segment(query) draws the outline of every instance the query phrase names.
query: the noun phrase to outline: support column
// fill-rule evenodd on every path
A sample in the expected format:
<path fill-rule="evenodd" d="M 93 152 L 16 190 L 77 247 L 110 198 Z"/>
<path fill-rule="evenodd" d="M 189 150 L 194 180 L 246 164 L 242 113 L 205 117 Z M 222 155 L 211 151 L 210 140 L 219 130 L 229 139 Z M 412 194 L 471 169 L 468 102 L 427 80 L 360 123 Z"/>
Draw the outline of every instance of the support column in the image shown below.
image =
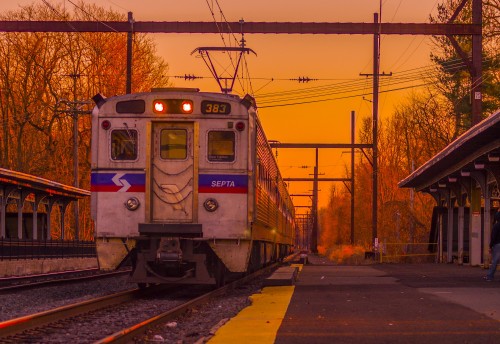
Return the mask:
<path fill-rule="evenodd" d="M 465 203 L 461 202 L 458 207 L 458 265 L 462 265 L 464 261 L 464 233 L 465 209 L 464 204 Z"/>
<path fill-rule="evenodd" d="M 470 172 L 466 171 L 461 171 L 460 183 L 464 189 L 466 193 L 469 200 L 470 208 L 469 206 L 468 225 L 466 229 L 464 223 L 464 229 L 468 230 L 466 234 L 469 241 L 469 249 L 468 253 L 469 259 L 469 264 L 471 264 L 472 258 L 472 245 L 471 241 L 472 229 L 472 196 L 471 192 L 473 183 L 475 183 L 471 177 L 470 179 Z M 464 214 L 464 222 L 465 220 L 465 212 Z"/>
<path fill-rule="evenodd" d="M 431 188 L 428 192 L 434 199 L 438 208 L 437 224 L 436 224 L 438 232 L 437 253 L 437 257 L 438 263 L 442 263 L 442 220 L 441 215 L 438 209 L 442 206 L 441 201 L 441 192 L 434 188 Z"/>
<path fill-rule="evenodd" d="M 57 200 L 58 199 L 53 198 L 49 198 L 46 206 L 47 218 L 47 230 L 45 235 L 45 239 L 47 240 L 51 240 L 51 214 L 53 207 L 55 204 Z"/>
<path fill-rule="evenodd" d="M 23 220 L 22 222 L 23 215 L 22 217 L 24 204 L 24 199 L 20 199 L 22 198 L 21 192 L 20 191 L 19 199 L 16 200 L 17 206 L 18 215 L 17 218 L 17 237 L 18 239 L 22 239 L 23 237 Z"/>
<path fill-rule="evenodd" d="M 470 236 L 469 240 L 471 265 L 475 266 L 480 265 L 482 261 L 481 248 L 481 193 L 480 189 L 476 188 L 472 182 L 471 195 L 470 222 Z"/>
<path fill-rule="evenodd" d="M 464 221 L 465 210 L 464 210 L 466 198 L 463 194 L 463 189 L 461 184 L 455 184 L 452 188 L 452 192 L 454 193 L 458 209 L 458 213 L 457 226 L 458 229 L 457 234 L 458 245 L 457 249 L 458 257 L 457 257 L 459 266 L 463 264 L 464 250 L 464 230 L 465 226 Z"/>
<path fill-rule="evenodd" d="M 33 223 L 32 228 L 33 232 L 32 237 L 33 235 L 33 240 L 38 240 L 38 209 L 41 202 L 45 196 L 39 194 L 35 194 L 35 198 L 33 204 Z M 42 234 L 42 240 L 43 238 L 43 232 Z"/>
<path fill-rule="evenodd" d="M 484 199 L 483 232 L 483 264 L 488 267 L 491 262 L 491 256 L 489 252 L 489 245 L 491 237 L 491 224 L 492 226 L 491 217 L 491 192 L 488 184 L 486 181 L 485 186 L 483 193 Z"/>
<path fill-rule="evenodd" d="M 447 207 L 447 227 L 446 231 L 447 239 L 447 263 L 453 263 L 453 232 L 454 222 L 453 224 L 454 216 L 454 201 L 452 197 L 450 188 L 446 188 L 444 192 L 445 192 L 445 196 Z"/>
<path fill-rule="evenodd" d="M 16 202 L 17 202 L 18 217 L 17 219 L 18 239 L 23 239 L 23 212 L 24 204 L 26 197 L 31 193 L 23 190 L 19 190 L 19 197 Z"/>
<path fill-rule="evenodd" d="M 60 237 L 62 241 L 63 240 L 65 239 L 65 230 L 64 232 L 65 226 L 65 213 L 69 202 L 67 202 L 61 201 L 59 205 L 60 209 L 61 219 L 60 227 L 61 233 Z"/>
<path fill-rule="evenodd" d="M 2 196 L 0 198 L 0 239 L 2 239 L 6 237 L 6 212 L 7 198 L 5 198 L 2 192 Z"/>
<path fill-rule="evenodd" d="M 11 186 L 2 186 L 2 195 L 0 199 L 0 232 L 0 238 L 5 238 L 7 237 L 6 228 L 6 208 L 8 203 L 8 199 L 12 192 L 13 192 L 17 189 L 16 188 Z"/>
<path fill-rule="evenodd" d="M 482 262 L 482 257 L 481 248 L 482 244 L 481 229 L 481 188 L 476 188 L 476 182 L 471 182 L 470 199 L 470 237 L 469 241 L 470 251 L 470 260 L 472 266 L 479 266 Z"/>
<path fill-rule="evenodd" d="M 490 200 L 490 194 L 488 186 L 487 179 L 486 171 L 482 170 L 471 171 L 471 177 L 476 180 L 480 187 L 479 192 L 477 203 L 475 209 L 479 214 L 479 221 L 476 221 L 477 230 L 479 234 L 479 240 L 482 245 L 480 252 L 482 252 L 482 258 L 480 264 L 489 264 L 490 255 L 488 250 L 491 232 L 490 209 L 491 209 Z M 485 201 L 484 204 L 484 214 L 481 218 L 481 193 L 483 196 Z"/>
<path fill-rule="evenodd" d="M 488 166 L 486 168 L 491 174 L 496 182 L 499 189 L 500 191 L 500 164 L 496 163 L 498 164 L 492 165 L 494 164 L 488 164 Z"/>

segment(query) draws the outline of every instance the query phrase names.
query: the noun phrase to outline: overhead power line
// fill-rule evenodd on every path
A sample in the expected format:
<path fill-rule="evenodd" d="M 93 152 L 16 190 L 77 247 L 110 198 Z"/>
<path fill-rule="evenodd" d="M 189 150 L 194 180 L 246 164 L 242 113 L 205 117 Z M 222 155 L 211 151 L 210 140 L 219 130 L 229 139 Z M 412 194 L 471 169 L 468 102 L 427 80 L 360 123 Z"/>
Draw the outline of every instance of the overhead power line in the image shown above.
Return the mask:
<path fill-rule="evenodd" d="M 307 104 L 323 102 L 338 100 L 344 99 L 353 98 L 364 96 L 373 94 L 370 92 L 366 92 L 368 93 L 364 93 L 352 95 L 330 98 L 314 100 L 289 103 L 285 103 L 273 105 L 269 105 L 259 106 L 259 108 L 265 108 L 282 107 L 287 106 Z M 421 87 L 432 84 L 434 83 L 430 82 L 428 83 L 424 83 L 417 85 L 392 89 L 380 91 L 379 93 L 385 93 L 414 88 Z"/>

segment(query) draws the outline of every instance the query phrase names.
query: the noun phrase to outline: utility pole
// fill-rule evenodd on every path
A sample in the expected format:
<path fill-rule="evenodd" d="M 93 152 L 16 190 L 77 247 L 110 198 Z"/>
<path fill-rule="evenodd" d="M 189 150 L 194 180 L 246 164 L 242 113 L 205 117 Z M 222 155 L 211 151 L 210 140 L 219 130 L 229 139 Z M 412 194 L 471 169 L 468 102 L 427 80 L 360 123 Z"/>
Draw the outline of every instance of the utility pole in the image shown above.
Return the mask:
<path fill-rule="evenodd" d="M 91 114 L 91 111 L 80 110 L 80 106 L 91 103 L 90 102 L 77 100 L 77 81 L 82 75 L 76 72 L 67 76 L 73 79 L 73 100 L 71 101 L 66 99 L 60 100 L 56 103 L 56 112 L 65 113 L 69 114 L 72 118 L 73 122 L 73 178 L 74 176 L 73 185 L 74 187 L 79 188 L 79 168 L 78 145 L 78 116 L 82 114 Z M 74 203 L 74 213 L 75 223 L 74 236 L 75 240 L 79 240 L 80 233 L 79 210 L 79 204 L 77 199 Z M 69 108 L 60 110 L 59 107 L 60 104 L 64 104 Z M 64 233 L 63 231 L 61 239 L 64 239 Z"/>
<path fill-rule="evenodd" d="M 353 119 L 351 144 L 345 144 L 313 143 L 280 143 L 276 141 L 269 141 L 270 147 L 273 148 L 315 148 L 316 156 L 313 178 L 283 178 L 284 181 L 308 182 L 313 181 L 313 186 L 311 218 L 312 223 L 311 244 L 310 248 L 312 253 L 317 253 L 318 219 L 318 196 L 319 192 L 318 185 L 319 182 L 345 182 L 351 182 L 354 186 L 353 177 L 347 178 L 320 178 L 318 170 L 319 160 L 319 149 L 344 149 L 342 148 L 351 149 L 352 156 L 354 156 L 354 149 L 373 148 L 372 144 L 354 144 L 354 112 L 352 113 Z M 352 216 L 354 216 L 353 201 L 352 202 Z M 353 228 L 355 222 L 351 219 L 352 227 Z M 354 169 L 352 166 L 352 174 L 354 173 Z M 352 234 L 354 231 L 352 228 L 351 230 Z M 353 193 L 351 197 L 355 197 Z M 352 159 L 352 164 L 355 162 Z"/>
<path fill-rule="evenodd" d="M 377 218 L 378 206 L 377 202 L 378 190 L 378 107 L 379 85 L 379 62 L 380 56 L 379 51 L 380 37 L 380 33 L 376 32 L 374 35 L 373 75 L 373 133 L 372 131 L 373 139 L 373 174 L 372 207 L 372 241 L 375 253 L 378 248 L 377 225 L 378 216 Z M 374 12 L 374 24 L 378 26 L 378 14 Z"/>
<path fill-rule="evenodd" d="M 72 111 L 71 111 L 73 119 L 73 160 L 74 182 L 74 187 L 79 188 L 79 174 L 78 167 L 79 169 L 78 148 L 78 125 L 77 102 L 77 79 L 80 78 L 80 74 L 74 73 L 69 75 L 73 80 L 73 96 Z M 79 240 L 80 225 L 79 224 L 79 202 L 77 198 L 73 203 L 74 207 L 75 231 L 75 240 Z M 62 235 L 62 239 L 64 239 L 64 232 Z"/>
<path fill-rule="evenodd" d="M 472 81 L 471 85 L 472 101 L 472 125 L 479 123 L 482 119 L 482 85 L 483 81 L 482 76 L 482 35 L 472 35 L 472 62 L 471 77 Z M 472 11 L 472 21 L 474 25 L 481 26 L 482 24 L 482 0 L 473 0 L 472 3 L 473 10 Z"/>
<path fill-rule="evenodd" d="M 354 177 L 355 173 L 354 169 L 355 163 L 355 151 L 354 147 L 355 141 L 355 112 L 351 110 L 351 145 L 354 145 L 351 149 L 351 187 L 350 185 L 351 193 L 351 245 L 354 245 L 354 230 L 355 226 L 354 222 L 354 218 L 355 202 L 354 204 L 355 196 L 355 182 Z"/>
<path fill-rule="evenodd" d="M 127 68 L 126 89 L 126 93 L 130 95 L 132 88 L 132 61 L 133 47 L 133 43 L 134 23 L 133 14 L 132 12 L 128 12 L 128 23 L 130 24 L 130 28 L 127 34 Z"/>
<path fill-rule="evenodd" d="M 315 150 L 316 155 L 315 156 L 314 179 L 313 184 L 313 200 L 312 209 L 313 223 L 311 243 L 311 253 L 318 253 L 317 247 L 318 227 L 318 159 L 319 161 L 318 152 L 318 147 Z"/>
<path fill-rule="evenodd" d="M 380 58 L 380 35 L 381 23 L 379 23 L 378 13 L 374 13 L 374 25 L 378 25 L 379 30 L 374 33 L 373 42 L 374 49 L 373 50 L 373 74 L 359 74 L 362 76 L 373 76 L 373 97 L 372 104 L 373 108 L 372 131 L 372 155 L 373 153 L 372 164 L 373 169 L 372 176 L 372 243 L 375 251 L 378 249 L 378 235 L 377 231 L 378 211 L 378 162 L 378 119 L 379 115 L 378 111 L 379 93 L 379 80 L 380 76 L 392 76 L 392 72 L 388 74 L 383 73 L 379 74 Z"/>

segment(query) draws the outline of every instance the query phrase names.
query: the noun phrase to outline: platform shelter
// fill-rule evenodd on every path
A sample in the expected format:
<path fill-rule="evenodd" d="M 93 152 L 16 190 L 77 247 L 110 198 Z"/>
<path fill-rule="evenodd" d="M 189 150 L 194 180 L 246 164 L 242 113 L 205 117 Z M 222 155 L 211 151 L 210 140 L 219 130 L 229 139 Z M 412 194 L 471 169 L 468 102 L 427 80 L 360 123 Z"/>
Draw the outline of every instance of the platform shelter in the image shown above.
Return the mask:
<path fill-rule="evenodd" d="M 437 207 L 444 208 L 445 212 L 438 212 L 437 224 L 439 255 L 440 260 L 450 263 L 457 259 L 460 264 L 466 256 L 471 265 L 488 265 L 490 260 L 488 250 L 494 212 L 498 209 L 500 197 L 499 187 L 500 183 L 500 110 L 471 128 L 399 183 L 399 187 L 406 188 L 413 188 L 417 191 L 429 193 L 435 199 Z"/>
<path fill-rule="evenodd" d="M 15 239 L 25 239 L 42 240 L 51 240 L 51 214 L 54 207 L 59 207 L 60 213 L 60 222 L 61 240 L 64 240 L 64 223 L 66 209 L 70 203 L 82 198 L 90 196 L 90 192 L 85 190 L 66 185 L 42 178 L 27 174 L 6 169 L 0 168 L 0 239 L 11 238 L 15 235 Z M 15 204 L 17 208 L 17 233 L 7 232 L 7 220 L 13 220 L 7 212 L 7 206 L 10 204 Z M 31 232 L 26 231 L 27 224 L 23 219 L 24 214 L 23 211 L 26 202 L 30 202 L 32 211 L 30 215 L 32 219 Z M 43 206 L 45 211 L 40 214 L 40 206 Z M 46 217 L 46 221 L 41 222 L 40 217 Z M 43 224 L 42 230 L 38 228 L 41 223 Z"/>

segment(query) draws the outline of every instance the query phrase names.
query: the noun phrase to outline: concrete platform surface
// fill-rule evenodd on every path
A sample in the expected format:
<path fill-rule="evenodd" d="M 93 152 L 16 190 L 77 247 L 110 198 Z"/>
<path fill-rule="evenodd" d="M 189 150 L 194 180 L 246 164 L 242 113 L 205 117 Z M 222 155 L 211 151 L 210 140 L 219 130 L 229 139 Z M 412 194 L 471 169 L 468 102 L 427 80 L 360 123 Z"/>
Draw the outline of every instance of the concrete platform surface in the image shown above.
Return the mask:
<path fill-rule="evenodd" d="M 254 322 L 235 317 L 222 328 L 231 333 L 231 339 L 224 340 L 217 331 L 213 341 L 221 343 L 347 343 L 500 343 L 500 272 L 494 282 L 484 281 L 485 270 L 475 267 L 446 264 L 376 264 L 360 266 L 337 266 L 323 258 L 309 256 L 309 264 L 303 266 L 293 287 L 265 287 L 262 295 L 278 294 L 276 301 L 269 297 L 264 305 L 256 298 L 253 304 L 245 309 L 247 320 L 253 308 L 259 311 L 252 317 L 263 322 L 260 327 Z M 286 308 L 282 305 L 287 299 L 291 300 Z M 265 324 L 274 324 L 274 329 Z"/>
<path fill-rule="evenodd" d="M 263 286 L 290 286 L 294 284 L 299 270 L 299 266 L 285 266 L 279 268 L 270 276 L 264 281 Z"/>

